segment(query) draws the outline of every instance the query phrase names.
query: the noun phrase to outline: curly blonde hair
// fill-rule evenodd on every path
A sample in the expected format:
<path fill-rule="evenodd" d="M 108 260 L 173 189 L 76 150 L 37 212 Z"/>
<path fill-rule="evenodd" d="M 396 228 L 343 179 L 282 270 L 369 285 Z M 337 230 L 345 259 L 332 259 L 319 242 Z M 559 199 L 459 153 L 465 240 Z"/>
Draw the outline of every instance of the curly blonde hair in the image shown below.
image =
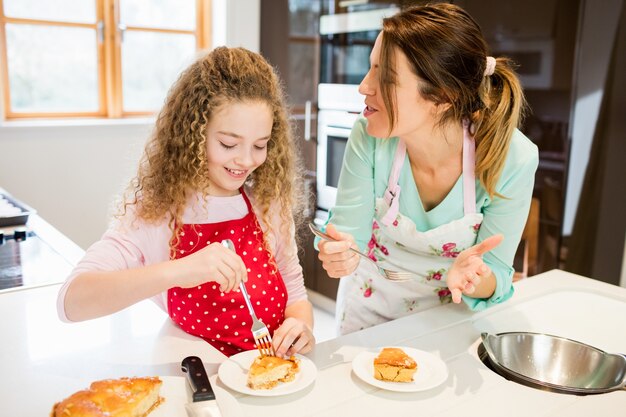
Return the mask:
<path fill-rule="evenodd" d="M 182 222 L 182 216 L 189 195 L 199 192 L 204 196 L 210 195 L 207 161 L 207 126 L 216 112 L 224 105 L 235 102 L 254 101 L 267 103 L 274 114 L 271 138 L 267 146 L 267 159 L 247 179 L 260 217 L 271 236 L 270 206 L 278 201 L 281 210 L 281 234 L 291 237 L 293 231 L 291 225 L 300 223 L 304 196 L 301 191 L 302 181 L 302 170 L 288 117 L 282 85 L 272 66 L 261 55 L 242 48 L 220 47 L 201 57 L 183 72 L 177 81 L 170 89 L 164 105 L 158 116 L 153 133 L 145 148 L 136 177 L 130 183 L 126 191 L 121 212 L 125 213 L 128 205 L 136 205 L 137 216 L 145 221 L 153 223 L 169 218 L 169 225 L 172 232 L 171 249 L 177 244 Z"/>

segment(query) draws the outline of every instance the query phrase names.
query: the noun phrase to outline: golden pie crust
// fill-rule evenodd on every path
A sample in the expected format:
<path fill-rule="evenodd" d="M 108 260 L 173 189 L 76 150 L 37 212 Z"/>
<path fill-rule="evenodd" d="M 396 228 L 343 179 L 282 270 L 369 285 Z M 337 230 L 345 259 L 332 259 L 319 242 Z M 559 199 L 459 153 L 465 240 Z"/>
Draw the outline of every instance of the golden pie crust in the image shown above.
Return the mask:
<path fill-rule="evenodd" d="M 248 387 L 255 389 L 272 389 L 280 382 L 289 382 L 294 380 L 295 376 L 299 370 L 299 360 L 293 356 L 287 359 L 271 356 L 263 356 L 255 359 L 250 368 L 248 373 L 247 382 Z"/>
<path fill-rule="evenodd" d="M 157 377 L 126 377 L 118 379 L 110 379 L 92 382 L 89 389 L 79 391 L 53 406 L 50 417 L 98 417 L 102 416 L 113 417 L 144 417 L 151 413 L 163 400 L 160 396 L 162 381 Z"/>
<path fill-rule="evenodd" d="M 413 381 L 413 376 L 417 370 L 417 364 L 414 359 L 409 356 L 400 348 L 383 348 L 379 354 L 374 360 L 374 376 L 377 380 L 396 382 L 409 382 Z"/>

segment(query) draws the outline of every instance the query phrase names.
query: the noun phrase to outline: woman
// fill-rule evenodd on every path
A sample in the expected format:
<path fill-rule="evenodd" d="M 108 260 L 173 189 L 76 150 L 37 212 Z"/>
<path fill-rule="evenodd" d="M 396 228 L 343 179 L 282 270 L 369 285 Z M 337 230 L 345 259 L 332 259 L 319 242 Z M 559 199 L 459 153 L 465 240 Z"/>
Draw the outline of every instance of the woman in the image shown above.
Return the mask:
<path fill-rule="evenodd" d="M 512 296 L 512 262 L 529 210 L 538 158 L 537 147 L 518 130 L 525 104 L 521 86 L 508 59 L 488 57 L 486 43 L 477 23 L 460 7 L 448 3 L 409 8 L 385 20 L 370 57 L 371 67 L 358 89 L 365 97 L 365 109 L 351 132 L 339 181 L 336 206 L 330 212 L 326 231 L 339 242 L 319 242 L 319 257 L 330 277 L 342 278 L 338 292 L 337 315 L 341 333 L 347 333 L 450 301 L 458 303 L 462 300 L 475 311 L 504 301 Z M 413 271 L 415 280 L 393 283 L 349 250 L 350 245 L 364 251 L 384 269 Z"/>

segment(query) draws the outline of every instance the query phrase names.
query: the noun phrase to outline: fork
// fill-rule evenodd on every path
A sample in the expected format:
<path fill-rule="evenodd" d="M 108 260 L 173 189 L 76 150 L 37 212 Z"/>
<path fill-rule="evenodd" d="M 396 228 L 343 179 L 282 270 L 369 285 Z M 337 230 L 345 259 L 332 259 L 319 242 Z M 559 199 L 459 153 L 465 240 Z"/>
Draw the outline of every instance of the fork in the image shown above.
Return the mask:
<path fill-rule="evenodd" d="M 398 282 L 407 281 L 413 278 L 414 274 L 410 272 L 406 271 L 400 271 L 390 270 L 380 267 L 377 262 L 365 254 L 351 247 L 350 246 L 349 250 L 357 254 L 371 262 L 375 265 L 377 269 L 381 270 L 387 279 Z M 309 227 L 314 234 L 319 237 L 325 240 L 330 241 L 337 241 L 336 239 L 327 234 L 322 231 L 315 225 L 313 223 L 309 223 Z"/>
<path fill-rule="evenodd" d="M 255 342 L 255 344 L 261 356 L 275 356 L 275 352 L 273 348 L 271 335 L 265 324 L 258 319 L 253 308 L 250 298 L 245 286 L 244 282 L 240 282 L 239 287 L 247 306 L 253 321 L 251 329 Z M 234 243 L 229 239 L 225 239 L 220 243 L 229 249 L 235 252 Z"/>

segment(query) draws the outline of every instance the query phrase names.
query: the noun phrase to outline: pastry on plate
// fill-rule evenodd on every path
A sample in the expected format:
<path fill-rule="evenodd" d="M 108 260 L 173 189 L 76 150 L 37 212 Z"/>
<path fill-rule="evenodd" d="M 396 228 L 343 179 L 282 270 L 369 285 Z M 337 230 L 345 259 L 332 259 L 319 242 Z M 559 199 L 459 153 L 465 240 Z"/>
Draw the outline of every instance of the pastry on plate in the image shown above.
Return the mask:
<path fill-rule="evenodd" d="M 285 359 L 273 356 L 265 356 L 261 357 L 257 357 L 253 362 L 250 367 L 247 378 L 247 386 L 253 389 L 272 389 L 280 382 L 286 382 L 293 381 L 297 372 L 299 371 L 299 360 L 293 356 L 288 359 Z"/>
<path fill-rule="evenodd" d="M 413 376 L 417 370 L 417 364 L 414 359 L 409 356 L 401 348 L 384 348 L 374 360 L 374 376 L 377 380 L 396 382 L 409 382 L 413 381 Z"/>
<path fill-rule="evenodd" d="M 89 389 L 79 391 L 53 406 L 50 417 L 70 417 L 74 416 L 85 417 L 105 416 L 114 417 L 144 417 L 151 413 L 161 402 L 160 391 L 163 382 L 157 377 L 135 377 L 129 378 L 125 377 L 118 379 L 110 379 L 93 382 Z"/>

